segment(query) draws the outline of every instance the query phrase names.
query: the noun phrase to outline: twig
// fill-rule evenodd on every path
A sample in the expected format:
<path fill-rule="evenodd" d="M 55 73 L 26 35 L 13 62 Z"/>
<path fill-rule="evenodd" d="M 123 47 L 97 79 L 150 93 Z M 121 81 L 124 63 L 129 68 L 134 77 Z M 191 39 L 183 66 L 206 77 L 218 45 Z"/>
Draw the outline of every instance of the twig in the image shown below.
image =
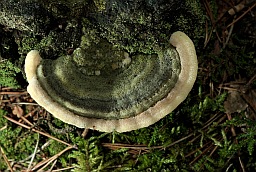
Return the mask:
<path fill-rule="evenodd" d="M 227 26 L 227 28 L 233 25 L 239 20 L 246 14 L 253 9 L 256 5 L 256 3 L 253 4 L 255 5 L 253 5 L 246 11 L 240 16 L 235 20 Z"/>
<path fill-rule="evenodd" d="M 201 154 L 200 154 L 192 160 L 189 164 L 190 166 L 196 162 L 202 155 L 203 157 L 203 153 L 204 154 L 210 150 L 214 145 L 213 144 L 211 145 L 204 150 L 203 150 Z"/>
<path fill-rule="evenodd" d="M 14 88 L 9 87 L 4 87 L 0 89 L 3 90 L 10 90 Z"/>
<path fill-rule="evenodd" d="M 204 48 L 206 47 L 211 37 L 212 33 L 215 28 L 216 21 L 215 23 L 212 12 L 210 8 L 209 2 L 207 1 L 203 1 L 204 5 L 205 8 L 207 13 L 210 18 L 211 24 L 212 22 L 213 27 L 210 32 L 210 34 L 208 34 L 208 23 L 206 20 L 206 34 L 204 44 Z"/>
<path fill-rule="evenodd" d="M 4 160 L 6 163 L 11 172 L 14 172 L 9 162 L 7 157 L 4 152 L 4 151 L 0 145 L 0 152 L 2 155 L 4 159 Z"/>
<path fill-rule="evenodd" d="M 149 147 L 145 145 L 132 145 L 126 144 L 114 143 L 116 144 L 108 143 L 102 143 L 103 146 L 106 147 L 114 149 L 123 148 L 125 148 L 137 150 L 142 150 L 147 151 L 145 150 L 161 149 L 165 149 L 181 142 L 193 136 L 195 134 L 193 133 L 192 133 L 188 135 L 178 140 L 177 140 L 166 146 L 155 146 Z M 212 117 L 212 118 L 207 121 L 205 126 L 201 129 L 204 129 L 208 127 L 211 123 L 220 117 L 221 117 L 221 114 L 217 114 Z M 218 123 L 226 118 L 224 115 L 218 122 Z"/>
<path fill-rule="evenodd" d="M 209 156 L 210 158 L 215 151 L 216 151 L 219 146 L 216 145 L 212 151 L 211 152 Z M 204 162 L 206 162 L 206 158 L 203 163 L 202 163 L 199 171 L 201 171 L 202 167 L 203 169 Z"/>
<path fill-rule="evenodd" d="M 240 164 L 243 172 L 245 172 L 245 169 L 242 161 L 240 157 L 241 156 L 238 157 L 239 161 Z M 234 137 L 236 137 L 236 133 L 233 124 L 231 127 L 232 136 Z M 231 114 L 228 114 L 227 112 L 228 120 L 232 120 L 232 118 Z M 235 143 L 238 144 L 238 140 L 235 138 Z M 240 154 L 240 151 L 238 151 L 238 154 Z"/>
<path fill-rule="evenodd" d="M 213 26 L 215 26 L 215 22 L 212 11 L 210 8 L 210 5 L 208 1 L 203 1 L 204 3 L 204 5 L 209 17 L 210 17 L 210 20 Z"/>
<path fill-rule="evenodd" d="M 227 38 L 223 46 L 223 48 L 224 50 L 229 41 L 232 33 L 233 31 L 234 25 L 232 25 L 229 31 L 228 37 Z"/>
<path fill-rule="evenodd" d="M 34 125 L 32 123 L 23 116 L 20 116 L 21 119 L 32 127 Z"/>
<path fill-rule="evenodd" d="M 13 103 L 11 104 L 18 105 L 29 105 L 40 106 L 36 103 L 32 103 L 26 102 L 19 102 L 17 103 Z"/>
<path fill-rule="evenodd" d="M 237 88 L 225 87 L 219 87 L 217 88 L 221 88 L 225 90 L 234 91 L 238 91 L 238 89 Z"/>
<path fill-rule="evenodd" d="M 231 125 L 231 131 L 232 135 L 235 139 L 236 145 L 238 143 L 237 139 L 234 137 L 236 137 L 236 133 L 233 125 Z M 227 113 L 226 113 L 228 120 L 231 121 L 232 119 L 232 118 L 231 114 Z"/>
<path fill-rule="evenodd" d="M 38 137 L 36 145 L 33 153 L 32 156 L 31 160 L 28 167 L 27 172 L 29 172 L 34 159 L 37 152 L 39 141 L 39 135 L 38 133 Z"/>
<path fill-rule="evenodd" d="M 188 135 L 170 144 L 164 147 L 165 148 L 171 147 L 172 146 L 180 142 L 185 140 L 194 135 L 194 133 L 192 133 Z"/>
<path fill-rule="evenodd" d="M 61 171 L 74 169 L 76 167 L 67 167 L 65 168 L 53 170 L 51 171 L 53 172 L 57 172 Z"/>
<path fill-rule="evenodd" d="M 120 148 L 128 148 L 137 150 L 146 149 L 150 149 L 150 147 L 148 147 L 145 145 L 133 145 L 118 143 L 103 143 L 101 144 L 105 147 Z"/>
<path fill-rule="evenodd" d="M 251 100 L 250 96 L 246 95 L 247 94 L 242 94 L 242 98 L 246 101 L 246 103 L 250 105 L 253 111 L 256 113 L 256 106 L 255 101 Z M 253 91 L 252 92 L 253 94 Z"/>
<path fill-rule="evenodd" d="M 0 95 L 24 95 L 29 93 L 26 91 L 22 92 L 0 92 Z"/>
<path fill-rule="evenodd" d="M 63 141 L 48 134 L 35 129 L 28 126 L 17 121 L 12 119 L 12 118 L 5 116 L 3 117 L 10 121 L 25 128 L 30 129 L 33 131 L 43 135 L 59 142 L 64 144 L 68 146 L 72 146 L 72 145 Z"/>
<path fill-rule="evenodd" d="M 203 147 L 200 147 L 192 151 L 186 155 L 185 154 L 185 158 L 186 158 L 192 155 L 198 151 L 201 150 L 206 147 L 211 146 L 212 142 L 210 141 L 209 141 L 203 145 L 201 146 Z"/>
<path fill-rule="evenodd" d="M 231 163 L 227 168 L 225 172 L 228 172 L 230 168 L 231 168 L 233 164 Z"/>
<path fill-rule="evenodd" d="M 249 86 L 256 78 L 256 73 L 248 82 L 246 85 L 247 86 Z"/>
<path fill-rule="evenodd" d="M 216 114 L 212 117 L 206 122 L 205 123 L 203 127 L 202 126 L 201 130 L 204 130 L 208 128 L 208 126 L 209 126 L 215 121 L 219 118 L 220 118 L 217 122 L 215 123 L 219 123 L 227 117 L 223 116 L 221 119 L 220 116 L 221 118 L 222 114 L 217 114 L 219 113 Z M 199 138 L 201 134 L 200 134 L 197 136 L 193 137 L 193 139 L 189 141 L 189 143 L 193 143 L 195 140 Z"/>
<path fill-rule="evenodd" d="M 64 153 L 69 150 L 75 148 L 74 146 L 69 146 L 57 154 L 48 159 L 42 161 L 37 164 L 37 165 L 32 168 L 32 171 L 34 171 L 43 165 L 44 165 L 43 167 L 38 170 L 39 171 L 41 171 L 45 168 L 52 162 L 55 160 Z"/>
<path fill-rule="evenodd" d="M 7 128 L 7 125 L 3 126 L 1 129 L 0 127 L 0 131 L 1 131 Z"/>
<path fill-rule="evenodd" d="M 210 126 L 212 122 L 213 122 L 218 118 L 222 116 L 222 114 L 219 114 L 217 113 L 211 117 L 207 122 L 205 122 L 204 126 L 201 128 L 204 129 L 208 128 L 209 124 Z"/>
<path fill-rule="evenodd" d="M 242 161 L 240 157 L 241 156 L 238 157 L 239 161 L 240 164 L 243 172 L 246 172 Z"/>
<path fill-rule="evenodd" d="M 159 149 L 164 149 L 172 146 L 185 140 L 194 135 L 194 133 L 190 134 L 189 135 L 182 138 L 166 146 L 155 146 L 149 147 L 145 145 L 132 145 L 126 144 L 114 143 L 116 144 L 110 143 L 103 143 L 101 144 L 105 147 L 120 148 L 125 148 L 137 150 L 146 150 L 144 151 L 148 150 Z"/>
<path fill-rule="evenodd" d="M 48 140 L 45 144 L 41 146 L 41 149 L 39 149 L 35 152 L 38 153 L 50 144 L 51 141 L 54 141 L 52 140 Z M 34 154 L 33 152 L 32 154 L 25 158 L 25 159 L 18 161 L 20 163 L 26 162 L 27 160 L 31 159 L 31 158 Z"/>
<path fill-rule="evenodd" d="M 50 169 L 49 168 L 49 172 L 52 172 L 52 170 L 56 164 L 57 162 L 57 158 L 53 163 Z"/>

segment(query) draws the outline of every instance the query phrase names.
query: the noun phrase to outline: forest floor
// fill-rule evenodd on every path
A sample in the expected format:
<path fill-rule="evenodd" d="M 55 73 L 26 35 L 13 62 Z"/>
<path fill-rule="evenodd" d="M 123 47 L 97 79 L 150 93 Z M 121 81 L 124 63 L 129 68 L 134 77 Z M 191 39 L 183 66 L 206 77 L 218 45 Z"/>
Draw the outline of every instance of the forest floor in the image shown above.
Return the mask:
<path fill-rule="evenodd" d="M 54 118 L 34 101 L 27 92 L 25 88 L 17 89 L 2 87 L 0 91 L 0 171 L 108 171 L 216 171 L 256 171 L 255 147 L 256 143 L 256 10 L 256 1 L 246 2 L 220 1 L 214 5 L 207 1 L 203 1 L 202 6 L 208 19 L 205 25 L 205 37 L 204 48 L 197 53 L 199 62 L 198 78 L 189 96 L 177 109 L 154 125 L 134 131 L 125 133 L 104 133 L 76 128 Z"/>

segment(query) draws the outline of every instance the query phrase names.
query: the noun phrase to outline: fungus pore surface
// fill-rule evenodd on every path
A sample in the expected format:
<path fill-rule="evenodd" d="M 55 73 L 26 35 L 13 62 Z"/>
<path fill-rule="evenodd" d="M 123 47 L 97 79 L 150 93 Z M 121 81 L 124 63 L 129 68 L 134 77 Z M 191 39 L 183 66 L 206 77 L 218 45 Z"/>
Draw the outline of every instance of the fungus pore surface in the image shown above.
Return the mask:
<path fill-rule="evenodd" d="M 178 31 L 173 34 L 170 39 L 170 44 L 157 51 L 157 53 L 149 55 L 143 54 L 137 54 L 131 55 L 124 51 L 120 51 L 104 40 L 99 41 L 98 43 L 92 44 L 87 48 L 77 48 L 72 55 L 62 56 L 55 60 L 43 59 L 40 56 L 38 51 L 34 50 L 28 53 L 25 62 L 25 71 L 29 85 L 27 89 L 30 94 L 35 101 L 56 117 L 67 123 L 74 125 L 80 128 L 88 128 L 106 132 L 113 132 L 111 131 L 124 132 L 129 131 L 148 126 L 156 122 L 165 116 L 173 110 L 185 99 L 192 88 L 196 78 L 197 72 L 197 59 L 195 49 L 192 41 L 183 33 Z"/>

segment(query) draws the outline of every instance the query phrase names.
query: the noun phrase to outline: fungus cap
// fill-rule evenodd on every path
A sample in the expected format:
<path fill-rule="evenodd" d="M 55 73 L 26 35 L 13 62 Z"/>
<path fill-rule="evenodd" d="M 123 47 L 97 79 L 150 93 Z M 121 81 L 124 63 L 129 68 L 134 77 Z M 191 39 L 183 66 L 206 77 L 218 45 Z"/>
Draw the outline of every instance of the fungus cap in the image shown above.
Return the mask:
<path fill-rule="evenodd" d="M 29 84 L 27 89 L 32 98 L 40 105 L 57 118 L 69 124 L 75 125 L 80 128 L 88 128 L 106 132 L 125 132 L 141 128 L 146 127 L 156 122 L 174 110 L 187 96 L 191 90 L 196 79 L 198 64 L 194 44 L 187 35 L 182 32 L 178 31 L 173 33 L 170 39 L 170 45 L 156 55 L 147 55 L 130 56 L 125 52 L 118 51 L 108 44 L 100 43 L 98 49 L 94 50 L 89 49 L 85 50 L 81 49 L 77 49 L 72 57 L 66 56 L 60 58 L 56 60 L 42 60 L 37 50 L 33 50 L 28 53 L 25 62 L 25 72 Z M 85 57 L 88 53 L 90 57 Z"/>

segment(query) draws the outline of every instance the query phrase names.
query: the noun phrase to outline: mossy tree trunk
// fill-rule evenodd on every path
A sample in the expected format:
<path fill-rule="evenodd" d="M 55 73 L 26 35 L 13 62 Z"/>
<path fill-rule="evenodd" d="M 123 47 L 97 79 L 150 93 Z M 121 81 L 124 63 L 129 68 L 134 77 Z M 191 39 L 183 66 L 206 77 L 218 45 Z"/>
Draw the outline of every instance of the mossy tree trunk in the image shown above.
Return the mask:
<path fill-rule="evenodd" d="M 161 46 L 166 43 L 170 35 L 175 31 L 180 30 L 188 34 L 192 39 L 197 40 L 202 34 L 203 13 L 200 9 L 200 3 L 195 0 L 191 1 L 184 0 L 180 1 L 168 0 L 136 0 L 132 1 L 128 0 L 53 0 L 18 0 L 1 0 L 0 5 L 0 54 L 4 59 L 8 59 L 23 71 L 24 57 L 31 49 L 35 49 L 39 50 L 43 58 L 55 59 L 59 56 L 72 53 L 73 49 L 90 43 L 90 41 L 96 41 L 99 37 L 104 39 L 116 46 L 131 53 L 143 53 L 147 54 L 154 53 L 155 48 Z"/>

